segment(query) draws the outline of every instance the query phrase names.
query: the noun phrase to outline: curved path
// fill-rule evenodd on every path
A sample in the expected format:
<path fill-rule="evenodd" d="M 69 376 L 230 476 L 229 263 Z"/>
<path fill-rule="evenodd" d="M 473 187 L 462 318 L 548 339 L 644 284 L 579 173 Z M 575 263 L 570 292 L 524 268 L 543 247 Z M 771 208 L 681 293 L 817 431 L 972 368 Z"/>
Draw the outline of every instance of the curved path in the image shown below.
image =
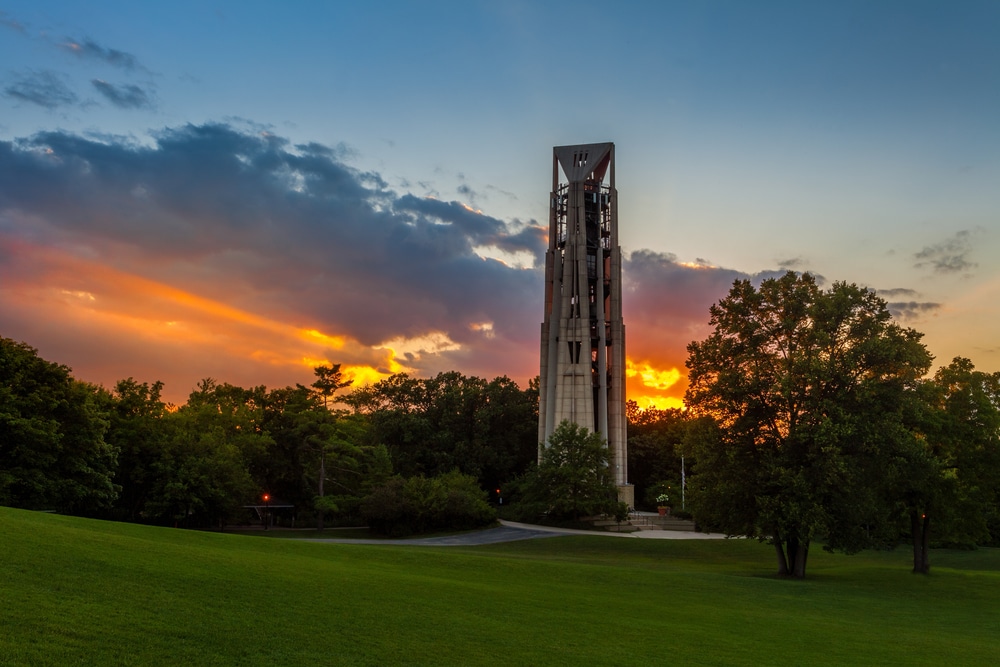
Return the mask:
<path fill-rule="evenodd" d="M 651 539 L 722 539 L 724 535 L 681 531 L 641 531 L 629 533 L 620 533 L 556 528 L 501 520 L 501 526 L 478 531 L 435 537 L 404 539 L 353 539 L 331 538 L 310 538 L 306 541 L 330 543 L 355 544 L 407 545 L 412 546 L 472 546 L 551 537 L 568 534 L 607 537 Z"/>

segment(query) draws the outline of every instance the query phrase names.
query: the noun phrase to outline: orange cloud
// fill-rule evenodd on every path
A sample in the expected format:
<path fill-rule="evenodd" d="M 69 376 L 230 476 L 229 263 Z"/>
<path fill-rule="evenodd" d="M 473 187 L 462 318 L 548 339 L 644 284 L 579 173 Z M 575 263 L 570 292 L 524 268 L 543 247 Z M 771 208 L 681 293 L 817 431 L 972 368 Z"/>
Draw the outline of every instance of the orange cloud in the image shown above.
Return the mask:
<path fill-rule="evenodd" d="M 148 367 L 144 360 L 134 360 L 135 366 L 123 374 L 105 376 L 99 366 L 123 366 L 129 347 L 147 349 L 148 355 L 173 357 L 176 367 L 193 366 L 195 360 L 211 359 L 213 365 L 243 369 L 240 377 L 218 377 L 220 381 L 248 384 L 241 377 L 254 377 L 250 384 L 310 384 L 314 367 L 342 362 L 345 377 L 358 385 L 379 381 L 393 373 L 410 371 L 395 358 L 398 352 L 418 353 L 454 349 L 456 345 L 437 332 L 418 339 L 397 339 L 381 346 L 369 347 L 348 336 L 283 321 L 245 310 L 151 279 L 94 262 L 61 250 L 1 239 L 5 251 L 15 250 L 19 261 L 34 266 L 34 277 L 20 284 L 6 284 L 5 307 L 19 307 L 25 319 L 50 321 L 49 327 L 85 330 L 90 337 L 104 341 L 106 348 L 103 360 L 92 353 L 81 363 L 72 359 L 52 358 L 77 368 L 76 377 L 110 386 L 127 375 L 140 376 Z M 164 387 L 169 400 L 183 403 L 185 390 L 202 377 L 218 372 L 208 367 L 193 370 L 186 387 Z M 128 341 L 130 345 L 119 345 L 115 341 Z M 166 371 L 168 378 L 176 369 Z"/>
<path fill-rule="evenodd" d="M 657 365 L 649 361 L 637 362 L 627 357 L 625 370 L 626 380 L 626 396 L 628 400 L 633 400 L 643 409 L 654 407 L 661 409 L 672 408 L 683 408 L 683 382 L 684 376 L 676 366 L 671 364 Z"/>

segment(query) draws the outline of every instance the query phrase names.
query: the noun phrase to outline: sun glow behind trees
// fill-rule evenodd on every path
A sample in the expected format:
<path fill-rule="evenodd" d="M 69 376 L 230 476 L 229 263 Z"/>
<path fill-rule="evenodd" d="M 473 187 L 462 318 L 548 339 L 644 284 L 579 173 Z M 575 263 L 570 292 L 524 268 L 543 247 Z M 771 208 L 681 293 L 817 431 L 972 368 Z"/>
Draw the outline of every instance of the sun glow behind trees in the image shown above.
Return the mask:
<path fill-rule="evenodd" d="M 641 409 L 654 408 L 663 409 L 684 407 L 683 401 L 677 394 L 683 395 L 684 387 L 678 385 L 683 376 L 678 368 L 669 364 L 657 365 L 650 361 L 635 362 L 630 358 L 626 358 L 626 394 L 629 399 L 635 401 Z"/>

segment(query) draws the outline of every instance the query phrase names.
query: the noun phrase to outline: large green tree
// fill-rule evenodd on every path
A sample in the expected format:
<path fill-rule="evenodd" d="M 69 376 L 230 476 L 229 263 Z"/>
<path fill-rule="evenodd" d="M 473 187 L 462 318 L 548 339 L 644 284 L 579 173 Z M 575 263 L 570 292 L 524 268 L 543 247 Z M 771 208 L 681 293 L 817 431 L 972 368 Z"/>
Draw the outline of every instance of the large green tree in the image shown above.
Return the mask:
<path fill-rule="evenodd" d="M 359 502 L 358 492 L 362 452 L 361 446 L 367 429 L 367 421 L 363 416 L 341 411 L 330 411 L 322 409 L 299 412 L 296 418 L 296 432 L 300 440 L 302 451 L 301 460 L 312 463 L 304 468 L 305 478 L 314 480 L 316 492 L 313 498 L 317 529 L 322 531 L 326 513 L 346 510 L 345 502 Z M 334 484 L 333 494 L 328 487 L 328 482 Z"/>
<path fill-rule="evenodd" d="M 113 481 L 118 451 L 104 440 L 107 425 L 107 392 L 73 378 L 68 367 L 41 359 L 35 349 L 23 343 L 0 337 L 0 504 L 33 509 L 54 509 L 62 512 L 89 514 L 110 506 L 119 490 Z"/>
<path fill-rule="evenodd" d="M 688 345 L 689 388 L 685 400 L 698 424 L 690 436 L 698 459 L 690 485 L 694 512 L 702 524 L 732 534 L 768 540 L 775 546 L 779 574 L 805 577 L 809 545 L 822 537 L 827 547 L 850 552 L 890 541 L 895 526 L 886 490 L 913 442 L 905 418 L 909 398 L 932 361 L 917 332 L 894 323 L 883 301 L 871 291 L 843 282 L 821 291 L 812 275 L 791 273 L 763 281 L 758 289 L 746 280 L 736 281 L 728 295 L 710 309 L 713 332 L 707 339 Z"/>
<path fill-rule="evenodd" d="M 313 368 L 318 380 L 312 384 L 323 400 L 322 411 L 301 412 L 296 428 L 307 450 L 313 453 L 318 462 L 317 491 L 314 502 L 318 530 L 323 530 L 325 513 L 338 510 L 335 500 L 327 496 L 325 486 L 327 479 L 327 459 L 331 456 L 340 455 L 340 472 L 345 472 L 348 465 L 356 468 L 357 444 L 362 430 L 360 422 L 348 419 L 347 411 L 329 411 L 329 402 L 338 390 L 350 386 L 353 381 L 344 379 L 340 364 Z"/>
<path fill-rule="evenodd" d="M 998 536 L 990 533 L 996 530 L 998 518 L 998 488 L 1000 484 L 1000 374 L 977 371 L 969 359 L 958 357 L 935 373 L 934 378 L 923 383 L 916 429 L 916 447 L 909 460 L 908 475 L 902 479 L 902 491 L 913 548 L 913 572 L 927 574 L 930 569 L 929 554 L 932 521 L 936 526 L 937 539 L 946 543 L 972 546 L 989 542 Z"/>

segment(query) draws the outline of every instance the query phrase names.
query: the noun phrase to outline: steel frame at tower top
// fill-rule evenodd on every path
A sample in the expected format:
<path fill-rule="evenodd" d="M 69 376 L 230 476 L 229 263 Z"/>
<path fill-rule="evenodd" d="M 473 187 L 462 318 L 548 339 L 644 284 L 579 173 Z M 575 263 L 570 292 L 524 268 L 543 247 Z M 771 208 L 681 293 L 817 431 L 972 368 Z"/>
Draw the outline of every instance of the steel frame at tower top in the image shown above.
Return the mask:
<path fill-rule="evenodd" d="M 622 316 L 621 252 L 618 240 L 618 205 L 615 181 L 615 144 L 605 143 L 555 147 L 553 151 L 553 172 L 546 265 L 545 309 L 541 335 L 539 418 L 540 449 L 561 421 L 568 420 L 606 437 L 613 475 L 623 500 L 633 504 L 627 480 L 626 428 L 624 387 L 625 331 Z"/>

